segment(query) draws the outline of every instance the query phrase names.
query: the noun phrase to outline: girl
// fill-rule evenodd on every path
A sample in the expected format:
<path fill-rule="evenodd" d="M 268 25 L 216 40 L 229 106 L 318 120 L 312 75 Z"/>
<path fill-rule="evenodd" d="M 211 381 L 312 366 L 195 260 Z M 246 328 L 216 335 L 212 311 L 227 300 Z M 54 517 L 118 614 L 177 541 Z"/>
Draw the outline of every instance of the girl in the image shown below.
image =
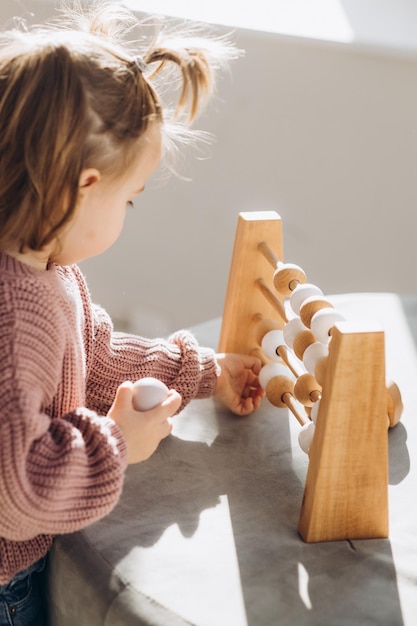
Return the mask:
<path fill-rule="evenodd" d="M 256 410 L 263 394 L 257 379 L 261 363 L 256 358 L 233 355 L 215 355 L 212 350 L 199 347 L 192 335 L 183 330 L 165 340 L 153 340 L 114 332 L 107 312 L 93 304 L 77 263 L 107 249 L 120 235 L 127 205 L 144 189 L 147 180 L 160 162 L 169 121 L 154 84 L 166 65 L 178 66 L 181 82 L 175 114 L 178 121 L 186 113 L 190 122 L 213 87 L 213 69 L 219 60 L 230 55 L 230 47 L 215 41 L 216 58 L 208 42 L 187 40 L 156 41 L 139 57 L 121 42 L 121 35 L 132 25 L 132 15 L 102 4 L 78 14 L 77 23 L 3 33 L 0 54 L 0 541 L 0 625 L 44 624 L 47 620 L 41 602 L 38 577 L 54 535 L 76 531 L 106 515 L 118 502 L 126 465 L 147 459 L 171 430 L 170 418 L 194 398 L 216 397 L 239 416 Z M 152 411 L 138 412 L 132 409 L 132 382 L 148 375 L 163 380 L 171 389 L 167 399 Z"/>

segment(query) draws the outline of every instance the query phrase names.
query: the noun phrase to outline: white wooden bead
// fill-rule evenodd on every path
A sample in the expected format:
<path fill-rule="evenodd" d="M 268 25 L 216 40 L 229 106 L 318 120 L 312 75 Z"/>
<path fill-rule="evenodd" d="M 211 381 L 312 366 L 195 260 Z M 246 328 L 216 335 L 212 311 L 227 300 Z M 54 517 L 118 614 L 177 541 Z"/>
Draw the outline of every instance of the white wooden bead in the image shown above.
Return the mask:
<path fill-rule="evenodd" d="M 166 399 L 169 391 L 167 386 L 161 381 L 152 377 L 145 377 L 135 382 L 133 386 L 133 406 L 136 411 L 148 411 L 160 404 Z"/>
<path fill-rule="evenodd" d="M 315 342 L 307 347 L 303 355 L 303 363 L 305 367 L 308 372 L 314 375 L 316 366 L 319 360 L 323 358 L 328 356 L 328 345 L 319 342 Z"/>
<path fill-rule="evenodd" d="M 274 360 L 279 360 L 280 358 L 276 351 L 279 346 L 285 345 L 283 335 L 283 331 L 279 329 L 275 329 L 268 332 L 263 336 L 261 343 L 261 347 L 263 352 L 269 359 Z"/>
<path fill-rule="evenodd" d="M 313 439 L 315 430 L 315 424 L 312 422 L 308 422 L 303 425 L 299 433 L 298 437 L 298 441 L 301 448 L 307 455 L 312 444 Z"/>
<path fill-rule="evenodd" d="M 305 299 L 312 296 L 323 295 L 322 290 L 317 286 L 310 283 L 305 283 L 303 284 L 299 284 L 294 290 L 290 297 L 290 305 L 293 311 L 299 316 L 301 306 Z"/>
<path fill-rule="evenodd" d="M 283 332 L 283 336 L 285 343 L 288 347 L 292 349 L 293 347 L 294 340 L 297 335 L 303 331 L 308 330 L 302 322 L 299 317 L 294 317 L 287 322 L 284 327 Z"/>
<path fill-rule="evenodd" d="M 291 379 L 291 372 L 286 366 L 281 363 L 268 363 L 262 367 L 259 374 L 259 382 L 262 388 L 265 390 L 269 381 L 273 378 L 277 376 L 284 376 Z"/>
<path fill-rule="evenodd" d="M 332 308 L 325 308 L 317 311 L 313 316 L 311 320 L 311 330 L 317 340 L 323 343 L 328 343 L 330 339 L 329 332 L 336 322 L 343 321 L 345 320 L 344 316 L 338 311 Z"/>

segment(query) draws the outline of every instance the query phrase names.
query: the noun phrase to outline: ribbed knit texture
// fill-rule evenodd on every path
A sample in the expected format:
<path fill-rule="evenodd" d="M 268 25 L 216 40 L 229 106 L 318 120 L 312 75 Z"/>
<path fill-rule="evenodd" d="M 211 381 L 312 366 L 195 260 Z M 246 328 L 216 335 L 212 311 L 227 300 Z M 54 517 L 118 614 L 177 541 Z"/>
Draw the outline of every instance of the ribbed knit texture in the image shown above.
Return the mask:
<path fill-rule="evenodd" d="M 107 415 L 118 386 L 125 380 L 134 381 L 143 376 L 155 376 L 183 395 L 182 409 L 192 398 L 208 397 L 214 392 L 218 370 L 213 350 L 199 348 L 193 336 L 184 330 L 166 339 L 150 340 L 114 331 L 109 317 L 103 309 L 92 304 L 84 278 L 77 267 L 52 266 L 45 271 L 36 270 L 0 252 L 0 584 L 4 584 L 16 573 L 32 564 L 47 552 L 55 535 L 75 531 L 103 517 L 115 506 L 122 488 L 127 456 L 125 440 L 118 426 Z"/>

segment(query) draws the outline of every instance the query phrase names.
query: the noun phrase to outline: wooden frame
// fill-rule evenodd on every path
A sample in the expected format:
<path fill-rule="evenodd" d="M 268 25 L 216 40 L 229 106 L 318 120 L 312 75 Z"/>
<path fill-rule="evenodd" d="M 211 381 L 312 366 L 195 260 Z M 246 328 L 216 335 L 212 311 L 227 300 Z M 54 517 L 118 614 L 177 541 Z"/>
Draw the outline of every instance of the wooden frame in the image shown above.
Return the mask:
<path fill-rule="evenodd" d="M 388 537 L 388 439 L 387 390 L 385 378 L 385 358 L 384 333 L 382 328 L 366 323 L 339 322 L 333 327 L 314 437 L 309 453 L 309 463 L 298 528 L 301 537 L 307 542 Z M 260 350 L 256 319 L 273 317 L 281 329 L 285 323 L 280 314 L 284 298 L 273 294 L 271 263 L 259 249 L 264 243 L 282 263 L 283 257 L 282 224 L 278 213 L 268 211 L 239 214 L 220 335 L 219 352 L 253 353 Z"/>
<path fill-rule="evenodd" d="M 259 347 L 252 319 L 254 314 L 258 312 L 268 318 L 277 315 L 276 308 L 266 300 L 257 282 L 259 278 L 263 279 L 269 289 L 273 290 L 271 266 L 258 249 L 258 243 L 263 242 L 268 244 L 270 248 L 276 251 L 277 256 L 283 259 L 283 242 L 281 217 L 275 212 L 271 211 L 239 213 L 226 297 L 222 320 L 219 348 L 219 352 L 236 352 L 248 354 Z M 282 326 L 282 321 L 277 322 Z"/>

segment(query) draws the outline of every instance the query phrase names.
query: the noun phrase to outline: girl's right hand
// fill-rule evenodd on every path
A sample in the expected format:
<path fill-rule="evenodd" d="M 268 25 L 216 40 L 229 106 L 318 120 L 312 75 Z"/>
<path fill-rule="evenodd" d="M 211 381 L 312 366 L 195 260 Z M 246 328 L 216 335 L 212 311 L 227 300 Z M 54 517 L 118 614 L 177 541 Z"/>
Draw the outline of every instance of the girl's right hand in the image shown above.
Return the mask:
<path fill-rule="evenodd" d="M 174 390 L 170 390 L 166 399 L 156 407 L 148 411 L 136 411 L 133 407 L 133 383 L 126 381 L 119 386 L 113 403 L 108 414 L 118 425 L 123 433 L 127 444 L 128 458 L 128 464 L 137 463 L 148 459 L 157 448 L 161 440 L 169 435 L 172 429 L 169 419 L 179 408 L 181 404 L 181 395 Z"/>

